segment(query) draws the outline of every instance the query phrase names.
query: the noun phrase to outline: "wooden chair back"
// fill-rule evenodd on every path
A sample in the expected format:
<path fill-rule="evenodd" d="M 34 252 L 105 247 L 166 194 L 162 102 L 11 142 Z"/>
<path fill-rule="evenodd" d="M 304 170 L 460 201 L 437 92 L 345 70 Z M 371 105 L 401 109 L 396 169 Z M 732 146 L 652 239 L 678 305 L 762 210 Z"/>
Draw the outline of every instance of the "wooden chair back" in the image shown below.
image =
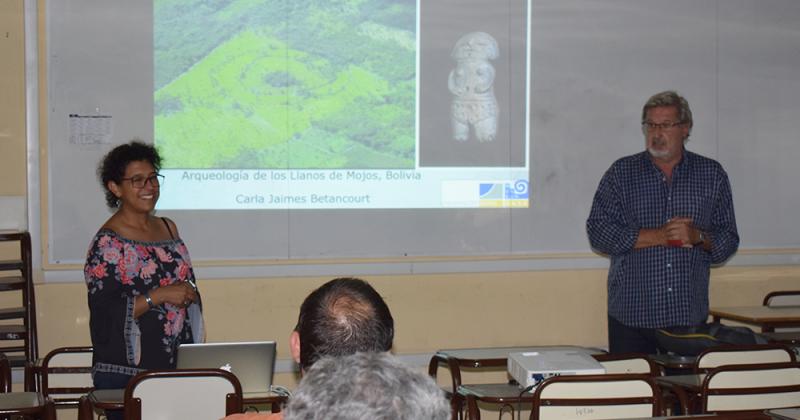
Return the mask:
<path fill-rule="evenodd" d="M 763 298 L 763 306 L 800 306 L 800 290 L 785 290 L 783 291 L 776 291 L 770 292 Z"/>
<path fill-rule="evenodd" d="M 624 374 L 607 374 L 603 375 L 586 375 L 560 376 L 549 378 L 538 385 L 534 393 L 531 420 L 571 419 L 613 419 L 652 417 L 661 415 L 661 403 L 660 392 L 652 377 L 646 375 Z"/>
<path fill-rule="evenodd" d="M 5 354 L 0 353 L 0 393 L 7 393 L 11 392 L 12 388 L 12 383 L 11 370 L 10 363 Z"/>
<path fill-rule="evenodd" d="M 721 366 L 710 371 L 703 381 L 701 395 L 703 412 L 712 412 L 749 411 L 793 407 L 800 407 L 800 365 L 793 363 L 736 365 Z"/>
<path fill-rule="evenodd" d="M 42 420 L 56 420 L 55 407 L 53 402 L 38 392 L 11 392 L 11 369 L 9 361 L 4 353 L 0 353 L 0 392 L 0 419 L 4 420 L 14 418 L 32 418 Z"/>
<path fill-rule="evenodd" d="M 37 385 L 37 389 L 45 396 L 53 400 L 57 407 L 62 406 L 77 407 L 80 397 L 93 390 L 93 382 L 91 374 L 93 348 L 88 346 L 82 347 L 63 347 L 52 350 L 32 369 Z"/>
<path fill-rule="evenodd" d="M 242 412 L 242 390 L 239 381 L 232 373 L 219 369 L 178 369 L 174 370 L 156 370 L 141 373 L 133 377 L 126 388 L 124 398 L 125 420 L 164 420 L 173 419 L 218 420 L 228 415 Z"/>
<path fill-rule="evenodd" d="M 774 291 L 767 294 L 763 300 L 763 305 L 771 307 L 790 306 L 800 306 L 800 290 L 784 290 L 782 291 Z M 800 328 L 784 328 L 762 327 L 762 332 L 769 333 L 780 333 L 782 342 L 797 344 L 800 340 Z"/>
<path fill-rule="evenodd" d="M 695 373 L 701 373 L 720 366 L 727 365 L 756 364 L 795 362 L 795 354 L 791 349 L 784 345 L 775 343 L 770 344 L 744 345 L 728 345 L 713 347 L 702 352 L 697 358 L 695 369 Z"/>

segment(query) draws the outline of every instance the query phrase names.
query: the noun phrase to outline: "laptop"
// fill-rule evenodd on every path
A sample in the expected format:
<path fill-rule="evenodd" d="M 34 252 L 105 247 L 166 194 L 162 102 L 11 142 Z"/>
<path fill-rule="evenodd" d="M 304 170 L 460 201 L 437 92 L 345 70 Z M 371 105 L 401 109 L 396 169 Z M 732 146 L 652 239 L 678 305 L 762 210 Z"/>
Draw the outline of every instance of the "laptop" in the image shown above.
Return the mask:
<path fill-rule="evenodd" d="M 264 394 L 269 393 L 272 381 L 276 355 L 276 341 L 262 341 L 260 342 L 242 342 L 181 344 L 178 349 L 177 358 L 177 368 L 181 369 L 190 368 L 217 368 L 231 372 L 236 376 L 242 387 L 243 394 Z"/>

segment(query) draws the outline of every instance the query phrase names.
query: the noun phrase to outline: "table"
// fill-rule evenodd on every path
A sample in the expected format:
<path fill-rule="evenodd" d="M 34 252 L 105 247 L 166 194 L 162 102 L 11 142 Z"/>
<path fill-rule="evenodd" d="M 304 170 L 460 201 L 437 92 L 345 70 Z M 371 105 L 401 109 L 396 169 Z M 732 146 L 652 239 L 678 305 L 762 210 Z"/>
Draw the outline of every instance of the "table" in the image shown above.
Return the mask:
<path fill-rule="evenodd" d="M 444 364 L 448 366 L 454 379 L 458 378 L 458 384 L 454 384 L 453 390 L 457 389 L 460 384 L 460 368 L 507 367 L 508 354 L 516 352 L 556 351 L 584 351 L 588 354 L 604 353 L 602 349 L 588 348 L 577 346 L 518 346 L 513 347 L 471 348 L 438 350 L 433 356 L 429 364 L 429 374 L 435 378 L 439 365 Z"/>
<path fill-rule="evenodd" d="M 95 409 L 105 410 L 124 410 L 124 398 L 125 388 L 121 389 L 111 389 L 95 390 L 80 399 L 78 413 L 78 420 L 93 420 Z M 269 392 L 271 393 L 247 394 L 243 394 L 242 405 L 269 404 L 272 412 L 279 412 L 281 404 L 286 403 L 287 396 Z"/>
<path fill-rule="evenodd" d="M 675 371 L 693 371 L 697 358 L 696 356 L 685 356 L 669 354 L 663 354 L 648 355 L 648 358 L 662 368 L 662 371 L 670 370 Z"/>
<path fill-rule="evenodd" d="M 81 397 L 78 404 L 78 420 L 94 420 L 94 412 L 97 408 L 103 411 L 110 410 L 124 410 L 124 389 L 110 389 L 108 390 L 95 390 Z"/>
<path fill-rule="evenodd" d="M 800 333 L 794 331 L 788 332 L 762 332 L 761 335 L 767 338 L 767 340 L 771 342 L 783 344 L 791 346 L 800 346 Z"/>
<path fill-rule="evenodd" d="M 762 412 L 745 412 L 741 413 L 710 414 L 694 415 L 682 415 L 676 416 L 656 417 L 632 419 L 628 420 L 668 420 L 673 419 L 716 420 L 772 420 L 773 418 Z"/>
<path fill-rule="evenodd" d="M 669 390 L 677 396 L 683 413 L 691 413 L 696 412 L 697 399 L 701 393 L 703 380 L 705 379 L 706 374 L 696 374 L 676 375 L 656 377 L 656 383 L 663 389 Z"/>
<path fill-rule="evenodd" d="M 588 348 L 577 346 L 520 346 L 514 347 L 468 348 L 439 350 L 433 355 L 429 364 L 429 375 L 435 379 L 440 365 L 443 364 L 447 366 L 451 375 L 451 389 L 444 389 L 451 401 L 452 415 L 453 420 L 460 418 L 464 400 L 464 396 L 459 394 L 459 389 L 462 385 L 461 368 L 475 369 L 486 368 L 506 368 L 507 364 L 508 354 L 516 352 L 531 352 L 548 350 L 569 351 L 585 351 L 589 354 L 603 353 L 602 349 Z"/>
<path fill-rule="evenodd" d="M 800 306 L 733 306 L 729 307 L 723 307 L 711 308 L 709 312 L 715 322 L 726 319 L 751 325 L 760 326 L 766 331 L 772 331 L 776 328 L 789 327 L 800 327 Z"/>
<path fill-rule="evenodd" d="M 462 385 L 457 392 L 466 399 L 467 411 L 469 420 L 480 420 L 480 414 L 478 401 L 497 404 L 501 404 L 500 416 L 502 416 L 506 409 L 510 412 L 512 420 L 515 416 L 521 416 L 522 407 L 526 408 L 531 408 L 534 401 L 533 391 L 522 393 L 522 389 L 517 384 L 478 384 L 474 385 Z"/>
<path fill-rule="evenodd" d="M 520 411 L 520 407 L 523 403 L 528 408 L 533 402 L 533 394 L 530 392 L 521 393 L 522 389 L 517 384 L 470 384 L 466 385 L 461 385 L 456 393 L 466 400 L 468 420 L 480 420 L 480 411 L 477 403 L 480 401 L 497 404 L 501 405 L 500 413 L 502 418 L 502 414 L 507 407 L 511 414 L 511 419 L 515 418 L 514 411 Z"/>

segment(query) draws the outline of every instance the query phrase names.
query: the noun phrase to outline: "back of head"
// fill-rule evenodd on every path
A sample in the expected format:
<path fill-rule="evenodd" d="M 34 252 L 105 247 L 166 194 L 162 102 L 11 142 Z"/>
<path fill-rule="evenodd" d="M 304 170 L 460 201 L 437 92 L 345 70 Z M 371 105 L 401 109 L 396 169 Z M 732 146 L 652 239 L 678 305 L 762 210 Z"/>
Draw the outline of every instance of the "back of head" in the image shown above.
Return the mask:
<path fill-rule="evenodd" d="M 442 391 L 429 376 L 414 371 L 403 365 L 389 353 L 357 353 L 349 356 L 323 358 L 307 371 L 289 402 L 284 415 L 284 420 L 390 420 L 417 420 L 421 419 L 445 420 L 450 418 L 449 405 Z"/>
<path fill-rule="evenodd" d="M 295 329 L 300 337 L 300 368 L 307 369 L 318 359 L 325 356 L 340 356 L 353 354 L 357 352 L 382 352 L 389 351 L 392 345 L 394 329 L 392 316 L 387 305 L 378 293 L 365 281 L 353 278 L 337 278 L 325 284 L 311 293 L 302 304 L 298 323 Z"/>

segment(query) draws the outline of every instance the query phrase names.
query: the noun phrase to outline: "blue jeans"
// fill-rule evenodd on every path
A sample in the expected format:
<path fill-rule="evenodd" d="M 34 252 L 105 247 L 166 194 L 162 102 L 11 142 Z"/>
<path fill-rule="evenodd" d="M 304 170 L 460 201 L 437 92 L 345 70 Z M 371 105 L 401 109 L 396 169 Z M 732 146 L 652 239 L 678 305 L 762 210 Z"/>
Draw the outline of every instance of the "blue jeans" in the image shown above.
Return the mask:
<path fill-rule="evenodd" d="M 122 389 L 126 387 L 132 376 L 118 373 L 96 372 L 93 377 L 94 387 L 97 389 Z M 123 420 L 125 414 L 120 410 L 106 410 L 106 416 L 108 420 Z"/>

